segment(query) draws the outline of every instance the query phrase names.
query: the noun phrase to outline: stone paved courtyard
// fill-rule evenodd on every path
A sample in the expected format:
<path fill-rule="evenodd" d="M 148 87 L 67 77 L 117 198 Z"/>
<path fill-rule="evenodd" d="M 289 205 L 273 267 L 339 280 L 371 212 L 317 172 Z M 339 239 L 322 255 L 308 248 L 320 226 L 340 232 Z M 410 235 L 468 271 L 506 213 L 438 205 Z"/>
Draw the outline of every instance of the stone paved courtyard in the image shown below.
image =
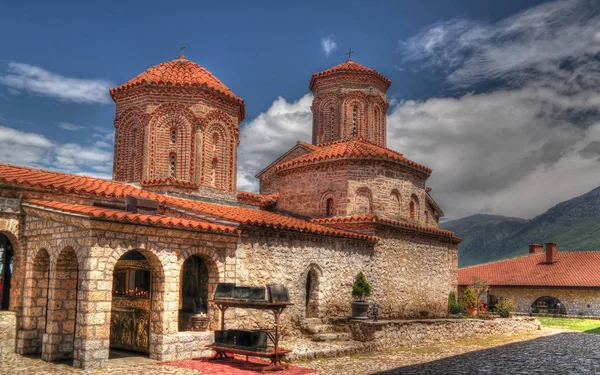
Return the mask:
<path fill-rule="evenodd" d="M 467 339 L 449 343 L 411 348 L 394 349 L 382 353 L 365 354 L 343 357 L 312 360 L 297 363 L 299 366 L 316 368 L 323 374 L 341 375 L 376 374 L 392 375 L 399 374 L 600 374 L 600 335 L 547 328 L 537 332 L 498 336 L 489 336 L 484 339 Z M 0 374 L 22 375 L 29 374 L 43 375 L 52 374 L 85 374 L 81 370 L 62 364 L 55 364 L 11 354 L 0 357 Z M 164 375 L 200 375 L 200 372 L 167 366 L 157 366 L 151 359 L 126 358 L 109 361 L 110 368 L 88 373 L 119 375 L 131 374 Z"/>

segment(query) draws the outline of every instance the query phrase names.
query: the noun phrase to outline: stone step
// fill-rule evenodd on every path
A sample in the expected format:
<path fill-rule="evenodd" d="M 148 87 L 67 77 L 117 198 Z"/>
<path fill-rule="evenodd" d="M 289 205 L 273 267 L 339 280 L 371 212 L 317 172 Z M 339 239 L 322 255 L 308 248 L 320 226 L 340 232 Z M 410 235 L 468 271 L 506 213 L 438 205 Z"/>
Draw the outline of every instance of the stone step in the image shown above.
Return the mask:
<path fill-rule="evenodd" d="M 335 328 L 333 325 L 325 324 L 304 324 L 302 327 L 307 333 L 312 334 L 322 333 L 329 332 L 335 332 Z"/>
<path fill-rule="evenodd" d="M 303 324 L 307 325 L 318 324 L 323 324 L 323 323 L 322 319 L 318 318 L 306 318 L 303 320 Z"/>
<path fill-rule="evenodd" d="M 338 333 L 327 332 L 329 333 L 318 333 L 311 336 L 311 340 L 314 341 L 318 342 L 335 341 L 349 341 L 350 339 L 350 334 L 348 333 L 336 332 Z"/>

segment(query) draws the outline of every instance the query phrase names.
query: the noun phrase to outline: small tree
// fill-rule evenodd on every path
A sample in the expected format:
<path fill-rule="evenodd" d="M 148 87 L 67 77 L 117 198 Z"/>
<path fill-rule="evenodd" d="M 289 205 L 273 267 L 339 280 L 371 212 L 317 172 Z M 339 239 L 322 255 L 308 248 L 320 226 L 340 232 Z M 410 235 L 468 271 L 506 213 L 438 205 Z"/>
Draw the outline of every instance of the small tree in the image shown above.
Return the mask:
<path fill-rule="evenodd" d="M 478 306 L 478 298 L 476 293 L 473 288 L 471 286 L 467 287 L 464 293 L 463 301 L 463 305 L 468 309 L 469 308 L 477 308 Z"/>
<path fill-rule="evenodd" d="M 481 298 L 481 296 L 489 290 L 488 284 L 487 280 L 483 280 L 477 277 L 478 276 L 473 276 L 473 284 L 472 286 L 477 296 L 478 302 Z"/>
<path fill-rule="evenodd" d="M 457 300 L 455 293 L 453 291 L 449 293 L 448 300 L 448 309 L 451 315 L 452 314 L 458 314 L 462 312 L 463 311 L 463 307 Z"/>
<path fill-rule="evenodd" d="M 511 316 L 511 312 L 513 311 L 515 307 L 514 300 L 509 298 L 501 298 L 499 302 L 495 305 L 495 308 L 497 312 L 501 317 L 506 318 L 510 317 Z"/>
<path fill-rule="evenodd" d="M 352 296 L 358 301 L 364 301 L 366 297 L 371 296 L 372 287 L 366 279 L 365 275 L 361 272 L 359 272 L 356 277 L 352 287 Z"/>

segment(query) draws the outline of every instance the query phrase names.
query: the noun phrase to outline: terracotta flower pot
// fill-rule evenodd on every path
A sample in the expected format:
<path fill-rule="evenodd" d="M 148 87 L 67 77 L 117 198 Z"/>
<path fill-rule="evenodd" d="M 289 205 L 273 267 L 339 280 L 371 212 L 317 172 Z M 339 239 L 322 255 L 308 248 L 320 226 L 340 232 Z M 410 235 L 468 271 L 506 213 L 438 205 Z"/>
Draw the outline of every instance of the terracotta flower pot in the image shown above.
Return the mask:
<path fill-rule="evenodd" d="M 353 302 L 352 303 L 352 319 L 366 319 L 368 318 L 367 314 L 369 309 L 369 302 L 355 301 Z"/>
<path fill-rule="evenodd" d="M 467 315 L 472 316 L 476 316 L 478 311 L 478 309 L 476 308 L 467 308 Z"/>

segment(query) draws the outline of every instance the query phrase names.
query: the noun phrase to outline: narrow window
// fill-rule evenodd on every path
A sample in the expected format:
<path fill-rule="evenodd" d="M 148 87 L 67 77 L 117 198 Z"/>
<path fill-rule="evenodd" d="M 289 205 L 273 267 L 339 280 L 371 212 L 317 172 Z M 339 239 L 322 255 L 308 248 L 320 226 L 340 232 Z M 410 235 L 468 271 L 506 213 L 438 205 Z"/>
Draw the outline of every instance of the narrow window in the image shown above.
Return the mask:
<path fill-rule="evenodd" d="M 329 217 L 333 216 L 335 214 L 333 213 L 334 207 L 334 202 L 333 198 L 328 198 L 326 202 L 326 216 Z"/>
<path fill-rule="evenodd" d="M 175 154 L 171 154 L 169 160 L 170 172 L 170 176 L 175 177 L 176 171 L 176 156 Z"/>
<path fill-rule="evenodd" d="M 357 108 L 356 104 L 353 108 L 353 136 L 355 136 L 357 132 Z"/>
<path fill-rule="evenodd" d="M 177 142 L 177 131 L 176 129 L 172 129 L 171 132 L 171 143 L 174 144 Z"/>
<path fill-rule="evenodd" d="M 212 187 L 216 187 L 216 172 L 218 165 L 218 159 L 215 157 L 214 157 L 212 162 L 211 171 L 211 185 Z"/>
<path fill-rule="evenodd" d="M 413 221 L 415 218 L 415 202 L 413 201 L 411 201 L 409 206 L 410 208 L 410 217 Z"/>

